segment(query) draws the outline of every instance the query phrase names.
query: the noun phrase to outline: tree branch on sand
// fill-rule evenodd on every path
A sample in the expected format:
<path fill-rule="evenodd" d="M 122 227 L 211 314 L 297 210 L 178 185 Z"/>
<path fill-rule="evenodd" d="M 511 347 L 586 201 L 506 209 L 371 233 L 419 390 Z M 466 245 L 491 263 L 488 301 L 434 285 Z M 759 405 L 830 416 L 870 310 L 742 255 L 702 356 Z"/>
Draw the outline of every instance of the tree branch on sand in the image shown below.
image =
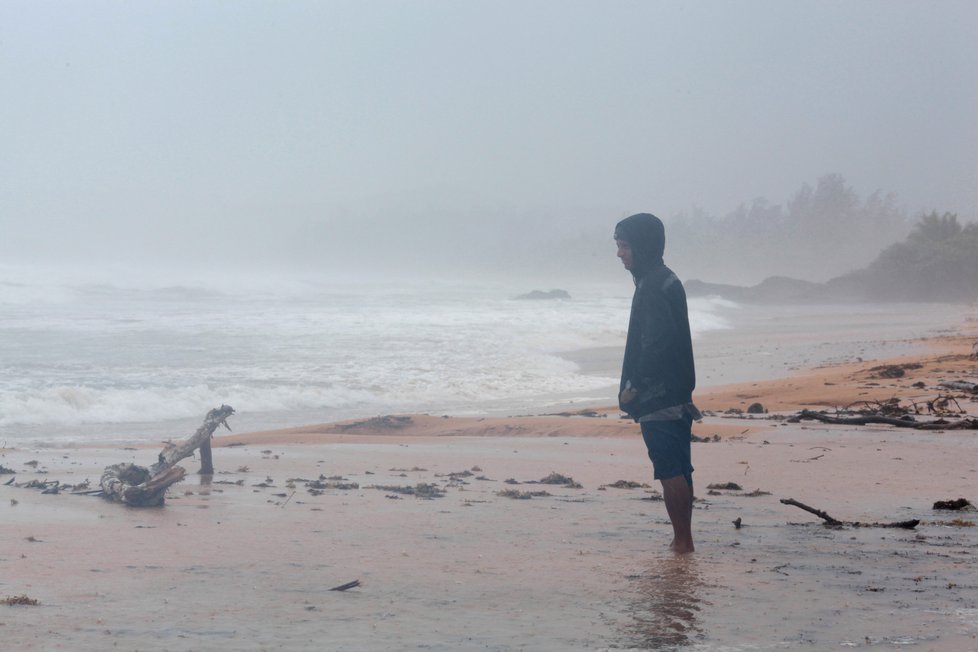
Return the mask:
<path fill-rule="evenodd" d="M 875 523 L 847 522 L 839 521 L 823 511 L 809 506 L 793 499 L 779 499 L 782 504 L 795 506 L 815 515 L 824 520 L 827 527 L 840 528 L 845 526 L 858 527 L 876 527 L 893 528 L 914 529 L 920 523 L 919 519 L 888 523 Z"/>
<path fill-rule="evenodd" d="M 835 417 L 819 412 L 808 410 L 803 410 L 786 420 L 790 423 L 797 423 L 803 420 L 813 420 L 828 424 L 855 425 L 883 424 L 898 427 L 925 430 L 962 430 L 969 429 L 978 430 L 978 418 L 963 418 L 957 421 L 950 421 L 943 419 L 938 419 L 931 421 L 918 421 L 909 416 L 901 417 L 891 417 L 879 415 L 869 415 L 850 417 Z"/>
<path fill-rule="evenodd" d="M 978 382 L 960 381 L 940 381 L 939 386 L 947 388 L 967 392 L 974 394 L 978 393 Z M 975 346 L 978 346 L 977 342 Z"/>
<path fill-rule="evenodd" d="M 229 406 L 223 405 L 209 411 L 197 432 L 179 445 L 167 441 L 155 464 L 148 468 L 129 463 L 116 464 L 105 468 L 100 483 L 104 496 L 112 500 L 132 506 L 158 506 L 163 504 L 166 490 L 185 476 L 187 471 L 175 463 L 193 454 L 199 447 L 202 452 L 202 473 L 214 473 L 210 460 L 210 440 L 218 426 L 223 425 L 230 430 L 226 420 L 235 411 Z"/>

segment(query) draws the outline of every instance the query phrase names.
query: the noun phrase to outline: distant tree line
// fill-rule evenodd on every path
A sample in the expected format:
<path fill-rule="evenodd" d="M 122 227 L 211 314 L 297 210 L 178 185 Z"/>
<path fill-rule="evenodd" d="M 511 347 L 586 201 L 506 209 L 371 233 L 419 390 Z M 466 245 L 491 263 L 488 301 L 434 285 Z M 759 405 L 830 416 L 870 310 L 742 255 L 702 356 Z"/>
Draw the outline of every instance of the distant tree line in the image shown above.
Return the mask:
<path fill-rule="evenodd" d="M 956 214 L 946 212 L 941 216 L 935 211 L 922 217 L 905 240 L 890 246 L 865 268 L 832 280 L 828 285 L 838 291 L 884 301 L 950 301 L 978 299 L 978 223 L 960 224 Z"/>
<path fill-rule="evenodd" d="M 674 267 L 681 267 L 685 278 L 693 277 L 732 283 L 755 283 L 768 276 L 781 275 L 812 281 L 824 281 L 849 271 L 865 267 L 881 250 L 906 236 L 910 227 L 905 213 L 898 208 L 893 195 L 875 192 L 864 200 L 837 173 L 820 177 L 814 188 L 806 183 L 784 205 L 773 204 L 762 197 L 741 205 L 724 217 L 713 217 L 696 208 L 667 220 L 667 255 Z"/>
<path fill-rule="evenodd" d="M 822 284 L 785 276 L 771 276 L 759 283 L 750 286 L 693 280 L 686 282 L 687 292 L 693 296 L 720 296 L 741 302 L 780 303 L 806 302 L 810 303 L 845 302 L 949 302 L 978 300 L 978 224 L 960 225 L 956 214 L 946 212 L 941 216 L 935 211 L 922 217 L 905 239 L 886 248 L 864 268 L 835 277 Z"/>

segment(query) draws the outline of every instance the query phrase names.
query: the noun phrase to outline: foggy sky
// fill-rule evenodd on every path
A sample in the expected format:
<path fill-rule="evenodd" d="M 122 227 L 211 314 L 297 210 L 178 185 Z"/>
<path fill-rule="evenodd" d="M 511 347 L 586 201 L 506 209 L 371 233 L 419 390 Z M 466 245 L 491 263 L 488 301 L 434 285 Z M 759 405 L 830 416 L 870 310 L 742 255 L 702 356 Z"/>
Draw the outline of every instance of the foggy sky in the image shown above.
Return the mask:
<path fill-rule="evenodd" d="M 837 172 L 861 195 L 891 191 L 909 213 L 952 210 L 967 222 L 978 216 L 978 2 L 861 2 L 580 2 L 567 1 L 378 2 L 131 2 L 4 0 L 0 5 L 0 255 L 7 260 L 42 257 L 129 259 L 192 257 L 358 261 L 374 266 L 409 246 L 454 262 L 482 244 L 519 243 L 519 256 L 535 240 L 609 227 L 624 215 L 645 210 L 667 217 L 696 206 L 719 216 L 758 196 L 782 204 L 803 184 Z"/>

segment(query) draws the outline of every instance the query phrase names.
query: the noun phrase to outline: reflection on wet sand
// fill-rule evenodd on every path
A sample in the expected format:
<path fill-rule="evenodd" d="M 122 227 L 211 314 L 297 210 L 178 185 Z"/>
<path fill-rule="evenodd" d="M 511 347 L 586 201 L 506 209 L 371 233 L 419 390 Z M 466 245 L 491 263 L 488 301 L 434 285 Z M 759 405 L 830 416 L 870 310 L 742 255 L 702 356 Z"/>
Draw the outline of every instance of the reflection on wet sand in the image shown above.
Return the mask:
<path fill-rule="evenodd" d="M 701 635 L 698 619 L 705 587 L 694 555 L 675 556 L 670 555 L 651 561 L 641 574 L 630 577 L 625 620 L 622 632 L 625 646 L 633 648 L 659 650 L 675 648 L 689 644 L 692 639 Z"/>

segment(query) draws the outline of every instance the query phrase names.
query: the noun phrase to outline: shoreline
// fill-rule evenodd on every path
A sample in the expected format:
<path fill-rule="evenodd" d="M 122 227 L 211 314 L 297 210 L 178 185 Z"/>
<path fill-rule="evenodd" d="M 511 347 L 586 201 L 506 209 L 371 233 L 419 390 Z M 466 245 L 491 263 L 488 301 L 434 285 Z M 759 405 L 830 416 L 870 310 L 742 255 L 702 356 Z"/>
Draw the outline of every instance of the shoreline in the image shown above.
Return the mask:
<path fill-rule="evenodd" d="M 804 409 L 837 409 L 860 403 L 876 403 L 896 399 L 922 405 L 944 392 L 938 384 L 943 381 L 972 378 L 978 383 L 978 360 L 973 352 L 978 343 L 978 323 L 964 322 L 962 332 L 917 339 L 914 343 L 919 352 L 890 358 L 829 363 L 811 369 L 799 370 L 780 378 L 711 386 L 694 392 L 694 401 L 700 409 L 714 416 L 744 412 L 754 403 L 760 403 L 768 414 L 797 412 Z M 317 442 L 340 443 L 352 436 L 395 437 L 510 436 L 569 437 L 633 437 L 635 430 L 634 422 L 622 418 L 616 404 L 586 406 L 568 405 L 551 413 L 524 415 L 466 417 L 424 414 L 394 414 L 215 437 L 215 446 L 265 442 L 309 444 Z M 724 437 L 744 429 L 739 425 L 708 417 L 703 422 L 694 424 L 694 435 Z M 758 417 L 751 426 L 756 431 L 770 428 Z"/>
<path fill-rule="evenodd" d="M 881 426 L 794 424 L 770 416 L 791 410 L 894 398 L 921 402 L 942 392 L 938 381 L 978 377 L 978 361 L 970 358 L 978 333 L 968 321 L 954 334 L 927 339 L 918 353 L 891 359 L 830 364 L 775 380 L 713 386 L 696 392 L 695 401 L 710 414 L 693 428 L 707 442 L 694 444 L 696 554 L 680 558 L 667 551 L 670 527 L 635 423 L 619 418 L 616 405 L 580 410 L 566 416 L 460 417 L 397 415 L 215 437 L 214 477 L 197 476 L 194 460 L 183 461 L 189 476 L 170 490 L 164 508 L 132 509 L 92 497 L 0 485 L 0 512 L 8 542 L 0 556 L 0 594 L 36 599 L 39 605 L 0 607 L 0 631 L 11 649 L 272 650 L 381 650 L 420 647 L 431 650 L 653 650 L 740 651 L 805 646 L 816 649 L 844 647 L 970 649 L 978 643 L 978 529 L 974 513 L 935 511 L 933 502 L 962 497 L 978 503 L 978 432 L 918 431 Z M 31 480 L 96 483 L 102 467 L 119 462 L 152 463 L 159 444 L 110 444 L 44 449 L 0 449 L 0 465 L 15 471 L 15 485 Z M 825 528 L 817 517 L 778 501 L 794 498 L 843 520 L 867 523 L 919 519 L 917 529 Z M 738 415 L 753 401 L 765 405 L 768 415 Z M 879 377 L 884 364 L 904 369 L 902 377 Z M 960 407 L 976 414 L 978 398 L 960 396 Z M 543 482 L 554 474 L 566 476 L 579 486 Z M 340 592 L 329 589 L 354 580 L 361 586 Z"/>

